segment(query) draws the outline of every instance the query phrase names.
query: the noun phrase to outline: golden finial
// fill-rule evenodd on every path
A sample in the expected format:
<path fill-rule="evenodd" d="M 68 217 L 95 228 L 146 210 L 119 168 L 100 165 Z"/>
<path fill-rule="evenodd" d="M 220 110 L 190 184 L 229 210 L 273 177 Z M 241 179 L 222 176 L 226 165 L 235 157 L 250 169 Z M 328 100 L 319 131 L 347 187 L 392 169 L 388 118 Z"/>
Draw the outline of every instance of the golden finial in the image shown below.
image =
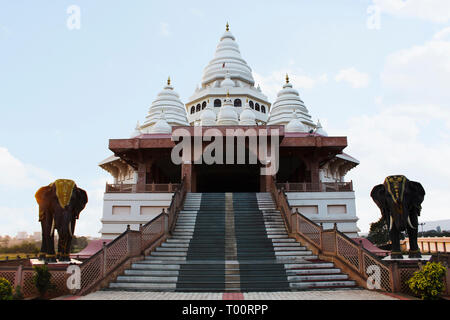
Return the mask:
<path fill-rule="evenodd" d="M 229 31 L 229 25 L 227 21 L 226 27 L 226 31 Z"/>
<path fill-rule="evenodd" d="M 170 76 L 169 76 L 167 81 L 167 85 L 170 85 L 171 81 Z"/>
<path fill-rule="evenodd" d="M 290 83 L 289 82 L 289 77 L 287 73 L 286 75 L 286 84 Z"/>
<path fill-rule="evenodd" d="M 227 92 L 227 93 L 226 97 L 229 98 L 230 98 L 230 94 L 228 89 Z"/>

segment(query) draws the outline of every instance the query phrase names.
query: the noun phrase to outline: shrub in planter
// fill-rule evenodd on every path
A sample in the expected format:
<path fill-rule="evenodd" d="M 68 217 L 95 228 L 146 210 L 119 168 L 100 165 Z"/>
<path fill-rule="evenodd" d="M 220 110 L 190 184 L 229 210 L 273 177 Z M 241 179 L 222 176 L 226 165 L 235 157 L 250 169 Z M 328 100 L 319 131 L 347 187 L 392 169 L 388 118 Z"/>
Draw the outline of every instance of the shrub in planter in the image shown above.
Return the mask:
<path fill-rule="evenodd" d="M 414 275 L 407 282 L 410 288 L 416 295 L 420 296 L 422 300 L 434 300 L 439 298 L 442 293 L 444 289 L 444 278 L 446 273 L 446 269 L 441 263 L 429 262 L 418 271 L 414 272 Z"/>
<path fill-rule="evenodd" d="M 51 274 L 48 269 L 49 268 L 45 265 L 41 265 L 43 266 L 36 266 L 34 267 L 35 273 L 33 277 L 33 282 L 35 285 L 41 297 L 44 297 L 46 293 L 50 290 L 54 288 L 54 286 L 51 282 Z"/>
<path fill-rule="evenodd" d="M 10 283 L 7 279 L 3 278 L 0 278 L 0 300 L 12 300 L 12 296 L 13 292 L 12 287 Z"/>
<path fill-rule="evenodd" d="M 16 286 L 13 297 L 13 300 L 23 300 L 24 298 L 21 288 L 21 286 L 19 285 L 17 286 Z"/>

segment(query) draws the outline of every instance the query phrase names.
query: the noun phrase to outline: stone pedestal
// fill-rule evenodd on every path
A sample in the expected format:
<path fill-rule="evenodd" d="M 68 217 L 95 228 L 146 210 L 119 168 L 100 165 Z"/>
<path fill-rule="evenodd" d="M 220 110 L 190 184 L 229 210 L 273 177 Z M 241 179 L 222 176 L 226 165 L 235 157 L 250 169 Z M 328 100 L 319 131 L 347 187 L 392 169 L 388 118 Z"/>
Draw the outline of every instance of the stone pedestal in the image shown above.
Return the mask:
<path fill-rule="evenodd" d="M 424 255 L 420 258 L 409 258 L 408 255 L 403 255 L 403 259 L 393 259 L 389 256 L 382 259 L 390 268 L 392 272 L 393 279 L 393 292 L 400 292 L 404 293 L 409 294 L 408 289 L 405 283 L 413 274 L 414 272 L 419 270 L 422 267 L 420 266 L 425 264 L 431 260 L 432 255 Z"/>
<path fill-rule="evenodd" d="M 30 264 L 33 266 L 38 266 L 45 265 L 45 264 L 49 267 L 59 267 L 64 268 L 62 267 L 76 264 L 77 265 L 82 264 L 82 262 L 78 260 L 74 259 L 72 259 L 69 261 L 64 261 L 50 262 L 46 263 L 42 260 L 36 259 L 30 259 Z"/>
<path fill-rule="evenodd" d="M 388 256 L 382 259 L 383 261 L 388 263 L 397 262 L 403 262 L 406 264 L 416 263 L 421 262 L 425 263 L 431 260 L 432 255 L 422 255 L 422 257 L 418 258 L 409 258 L 408 255 L 403 255 L 403 259 L 394 259 L 390 257 L 392 256 Z"/>

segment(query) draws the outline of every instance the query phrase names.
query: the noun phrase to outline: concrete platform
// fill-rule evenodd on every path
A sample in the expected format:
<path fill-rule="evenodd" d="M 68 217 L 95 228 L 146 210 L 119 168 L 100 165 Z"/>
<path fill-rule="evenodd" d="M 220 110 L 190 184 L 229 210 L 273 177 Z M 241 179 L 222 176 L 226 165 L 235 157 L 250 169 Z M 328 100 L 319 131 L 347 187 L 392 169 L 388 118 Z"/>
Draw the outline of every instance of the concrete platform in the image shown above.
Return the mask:
<path fill-rule="evenodd" d="M 240 293 L 232 293 L 236 297 L 231 300 L 398 300 L 399 298 L 395 296 L 373 291 L 361 289 L 347 289 L 343 290 L 330 290 L 308 291 L 286 292 L 262 292 Z M 166 292 L 141 292 L 119 291 L 99 291 L 76 299 L 81 300 L 228 300 L 227 298 L 230 293 L 192 292 L 194 293 Z"/>

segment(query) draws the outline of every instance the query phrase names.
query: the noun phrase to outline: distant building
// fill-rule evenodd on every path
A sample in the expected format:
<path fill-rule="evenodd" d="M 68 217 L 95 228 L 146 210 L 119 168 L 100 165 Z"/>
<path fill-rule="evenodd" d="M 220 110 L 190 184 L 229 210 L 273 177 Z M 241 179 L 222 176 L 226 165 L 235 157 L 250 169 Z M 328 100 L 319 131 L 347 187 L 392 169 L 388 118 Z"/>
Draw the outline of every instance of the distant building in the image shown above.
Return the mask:
<path fill-rule="evenodd" d="M 432 252 L 431 253 L 437 252 L 441 252 L 445 253 L 450 252 L 450 237 L 422 237 L 417 239 L 418 245 L 422 253 Z M 405 251 L 409 251 L 409 239 L 407 238 L 401 241 L 401 248 Z"/>
<path fill-rule="evenodd" d="M 19 231 L 16 236 L 16 239 L 19 240 L 25 240 L 29 237 L 28 236 L 27 232 L 23 231 Z"/>
<path fill-rule="evenodd" d="M 41 240 L 42 236 L 40 235 L 42 235 L 41 232 L 34 232 L 31 236 L 30 234 L 30 238 L 33 240 L 37 241 Z"/>

